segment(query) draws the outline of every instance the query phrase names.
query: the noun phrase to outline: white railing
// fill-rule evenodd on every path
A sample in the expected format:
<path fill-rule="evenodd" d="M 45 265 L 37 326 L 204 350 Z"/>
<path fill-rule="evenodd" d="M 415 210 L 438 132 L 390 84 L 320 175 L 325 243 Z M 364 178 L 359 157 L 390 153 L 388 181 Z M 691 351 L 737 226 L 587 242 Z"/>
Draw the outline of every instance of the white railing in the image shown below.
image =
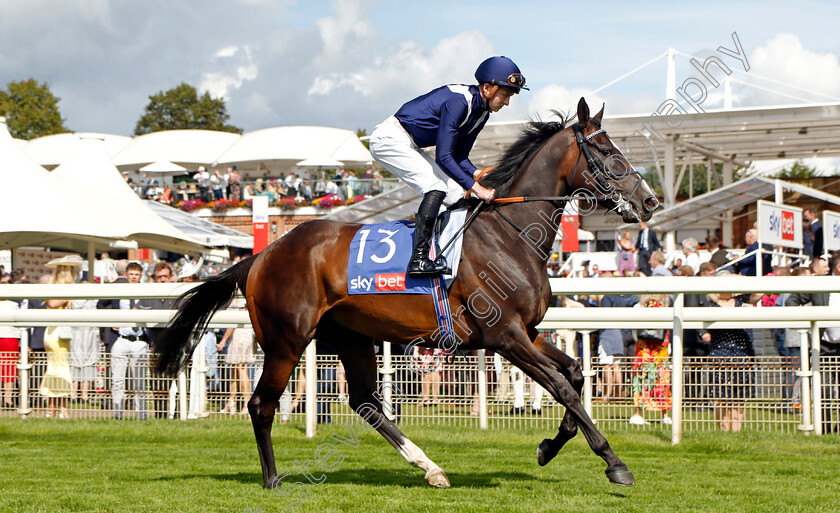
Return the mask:
<path fill-rule="evenodd" d="M 587 330 L 643 327 L 672 329 L 672 392 L 673 410 L 672 443 L 679 443 L 682 437 L 683 349 L 683 329 L 700 328 L 760 328 L 781 327 L 799 329 L 801 334 L 801 368 L 797 375 L 801 378 L 803 415 L 801 430 L 821 434 L 821 397 L 819 328 L 840 326 L 840 311 L 825 307 L 789 308 L 684 308 L 684 295 L 717 292 L 756 293 L 767 292 L 840 292 L 840 277 L 831 277 L 668 278 L 598 278 L 550 279 L 553 293 L 566 295 L 668 293 L 674 295 L 674 307 L 642 309 L 610 308 L 575 309 L 549 308 L 540 329 L 574 329 L 583 331 L 584 407 L 592 415 L 593 372 Z M 175 313 L 170 311 L 110 310 L 2 310 L 0 314 L 0 325 L 26 326 L 69 325 L 107 326 L 136 325 L 151 327 L 165 325 Z M 58 298 L 77 299 L 158 298 L 179 295 L 195 284 L 83 284 L 79 285 L 7 285 L 0 288 L 0 299 L 37 299 Z M 307 350 L 307 381 L 306 394 L 308 435 L 315 436 L 315 364 L 314 343 Z M 221 311 L 212 318 L 211 327 L 249 326 L 247 311 Z M 484 398 L 478 420 L 481 427 L 487 427 L 486 403 L 487 385 L 483 370 L 484 352 L 480 350 L 478 359 L 479 399 Z M 383 382 L 389 380 L 393 369 L 388 348 L 382 363 Z M 26 351 L 21 350 L 19 369 L 23 375 L 31 366 L 26 360 Z M 386 387 L 384 400 L 388 401 L 390 389 Z M 21 395 L 25 392 L 22 374 Z M 21 414 L 28 414 L 22 404 Z"/>

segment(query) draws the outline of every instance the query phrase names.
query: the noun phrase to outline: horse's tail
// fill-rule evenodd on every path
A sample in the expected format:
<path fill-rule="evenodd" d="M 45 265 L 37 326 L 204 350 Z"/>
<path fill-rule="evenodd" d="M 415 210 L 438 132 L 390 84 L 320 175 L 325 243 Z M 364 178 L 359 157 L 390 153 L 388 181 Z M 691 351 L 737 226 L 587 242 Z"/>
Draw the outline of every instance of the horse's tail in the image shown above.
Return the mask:
<path fill-rule="evenodd" d="M 178 312 L 170 324 L 161 334 L 156 344 L 159 355 L 156 367 L 157 371 L 165 375 L 174 376 L 185 367 L 214 313 L 228 304 L 238 287 L 244 294 L 248 275 L 256 257 L 255 255 L 238 263 L 222 273 L 210 279 L 180 296 L 177 302 Z"/>

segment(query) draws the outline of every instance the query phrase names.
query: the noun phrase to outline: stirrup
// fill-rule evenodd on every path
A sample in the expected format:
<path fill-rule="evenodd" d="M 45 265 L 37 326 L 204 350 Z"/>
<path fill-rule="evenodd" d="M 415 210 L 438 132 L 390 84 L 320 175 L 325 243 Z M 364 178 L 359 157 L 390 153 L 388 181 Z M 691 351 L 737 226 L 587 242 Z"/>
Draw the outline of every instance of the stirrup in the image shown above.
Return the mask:
<path fill-rule="evenodd" d="M 446 261 L 443 256 L 439 256 L 434 262 L 435 266 L 441 270 L 440 274 L 447 275 L 452 275 L 452 269 L 447 265 Z"/>
<path fill-rule="evenodd" d="M 447 271 L 448 267 L 439 265 L 427 257 L 425 258 L 413 258 L 409 261 L 406 273 L 409 276 L 417 277 L 432 276 L 437 276 Z"/>

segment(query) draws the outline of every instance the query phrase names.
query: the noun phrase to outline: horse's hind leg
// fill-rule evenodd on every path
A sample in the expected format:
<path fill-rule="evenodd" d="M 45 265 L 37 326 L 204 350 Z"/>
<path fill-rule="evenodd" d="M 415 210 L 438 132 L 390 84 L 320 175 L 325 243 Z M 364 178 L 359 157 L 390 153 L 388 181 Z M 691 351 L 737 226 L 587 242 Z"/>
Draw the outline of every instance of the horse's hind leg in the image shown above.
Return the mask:
<path fill-rule="evenodd" d="M 248 404 L 248 409 L 251 417 L 260 459 L 265 487 L 272 488 L 277 477 L 274 454 L 271 439 L 271 428 L 280 395 L 285 389 L 292 373 L 299 361 L 301 352 L 290 351 L 284 357 L 274 353 L 267 353 L 261 377 Z"/>
<path fill-rule="evenodd" d="M 373 340 L 349 331 L 339 337 L 340 342 L 332 346 L 337 352 L 344 365 L 349 392 L 350 404 L 354 411 L 370 424 L 412 465 L 426 471 L 425 479 L 428 484 L 436 487 L 445 488 L 450 486 L 449 479 L 441 468 L 425 455 L 424 451 L 411 442 L 383 412 L 383 400 L 376 388 L 376 363 Z"/>
<path fill-rule="evenodd" d="M 566 379 L 580 398 L 583 385 L 583 376 L 577 360 L 565 354 L 548 341 L 535 329 L 530 335 L 537 350 L 550 359 L 554 366 Z M 554 439 L 544 439 L 537 448 L 537 457 L 539 465 L 543 466 L 552 460 L 567 442 L 576 436 L 578 429 L 577 423 L 570 410 L 566 408 L 564 416 L 559 427 L 558 432 Z"/>

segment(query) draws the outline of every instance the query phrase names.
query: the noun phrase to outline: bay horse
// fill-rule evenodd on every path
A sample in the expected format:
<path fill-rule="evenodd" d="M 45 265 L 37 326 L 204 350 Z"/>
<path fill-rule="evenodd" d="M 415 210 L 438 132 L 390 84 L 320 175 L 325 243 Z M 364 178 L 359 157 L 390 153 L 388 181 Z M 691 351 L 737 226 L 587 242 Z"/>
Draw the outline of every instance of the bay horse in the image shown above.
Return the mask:
<path fill-rule="evenodd" d="M 448 295 L 460 350 L 488 349 L 500 354 L 533 379 L 566 408 L 556 436 L 538 444 L 538 463 L 545 466 L 580 428 L 592 450 L 606 462 L 609 481 L 630 487 L 636 480 L 583 409 L 580 396 L 584 379 L 579 364 L 543 338 L 536 328 L 543 318 L 552 296 L 545 267 L 560 224 L 565 200 L 582 197 L 593 208 L 599 198 L 627 222 L 647 221 L 659 204 L 653 191 L 600 127 L 604 107 L 593 118 L 583 97 L 577 108 L 577 124 L 567 127 L 561 115 L 561 122 L 531 122 L 516 142 L 506 150 L 499 167 L 480 180 L 483 186 L 495 188 L 500 201 L 481 210 L 464 233 L 462 262 Z M 252 325 L 265 356 L 263 373 L 248 403 L 266 489 L 279 485 L 271 438 L 271 427 L 279 399 L 310 340 L 322 341 L 336 352 L 345 369 L 351 407 L 375 428 L 412 465 L 424 470 L 426 483 L 440 488 L 451 485 L 444 471 L 404 435 L 384 413 L 376 392 L 377 376 L 374 340 L 433 347 L 439 337 L 433 300 L 424 295 L 348 295 L 347 265 L 351 240 L 362 225 L 316 220 L 303 223 L 256 255 L 242 261 L 181 296 L 178 313 L 161 336 L 158 370 L 171 376 L 183 368 L 213 313 L 226 306 L 238 288 L 244 293 Z"/>

